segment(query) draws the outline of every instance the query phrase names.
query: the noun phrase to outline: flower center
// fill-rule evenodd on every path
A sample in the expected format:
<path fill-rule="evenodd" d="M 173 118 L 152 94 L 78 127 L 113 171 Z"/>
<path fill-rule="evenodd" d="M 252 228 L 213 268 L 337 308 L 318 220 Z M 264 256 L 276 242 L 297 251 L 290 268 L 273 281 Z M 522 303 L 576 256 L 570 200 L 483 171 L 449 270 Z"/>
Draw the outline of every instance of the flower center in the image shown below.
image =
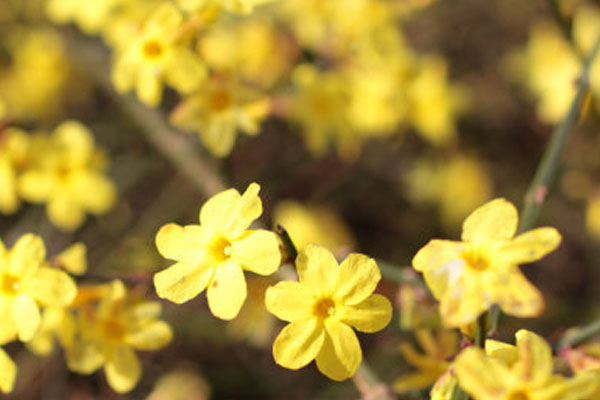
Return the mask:
<path fill-rule="evenodd" d="M 225 90 L 217 90 L 210 95 L 209 102 L 210 108 L 215 111 L 220 111 L 225 109 L 229 107 L 232 101 L 231 95 Z"/>
<path fill-rule="evenodd" d="M 461 256 L 464 261 L 469 268 L 480 271 L 486 270 L 489 266 L 489 262 L 487 252 L 480 248 L 471 246 L 462 252 Z"/>
<path fill-rule="evenodd" d="M 325 319 L 335 314 L 336 308 L 335 302 L 330 298 L 323 298 L 316 303 L 314 307 L 314 313 L 317 317 L 321 319 Z"/>
<path fill-rule="evenodd" d="M 145 56 L 149 59 L 154 59 L 158 58 L 162 55 L 163 51 L 163 47 L 157 40 L 153 39 L 145 42 L 142 47 L 142 51 Z"/>
<path fill-rule="evenodd" d="M 518 392 L 513 392 L 508 399 L 509 400 L 528 400 L 530 399 L 528 395 L 525 392 L 521 391 L 516 391 Z"/>
<path fill-rule="evenodd" d="M 220 237 L 213 241 L 210 247 L 210 251 L 213 258 L 219 262 L 224 261 L 230 257 L 232 252 L 232 247 L 230 242 L 226 238 Z"/>
<path fill-rule="evenodd" d="M 105 335 L 110 339 L 116 341 L 121 341 L 125 334 L 125 328 L 121 322 L 115 319 L 111 319 L 105 320 L 103 324 L 103 330 Z"/>
<path fill-rule="evenodd" d="M 4 274 L 2 277 L 2 281 L 0 286 L 3 293 L 9 295 L 15 295 L 19 290 L 21 286 L 20 279 L 16 277 L 9 274 Z"/>

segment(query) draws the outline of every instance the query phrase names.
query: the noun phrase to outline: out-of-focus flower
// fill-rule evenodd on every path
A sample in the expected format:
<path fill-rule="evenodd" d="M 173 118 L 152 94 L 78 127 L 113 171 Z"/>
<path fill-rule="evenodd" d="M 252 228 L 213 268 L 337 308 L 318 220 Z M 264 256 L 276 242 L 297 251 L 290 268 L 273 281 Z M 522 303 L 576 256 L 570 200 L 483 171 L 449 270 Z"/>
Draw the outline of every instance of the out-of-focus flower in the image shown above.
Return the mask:
<path fill-rule="evenodd" d="M 28 163 L 27 156 L 29 144 L 28 135 L 22 130 L 15 128 L 8 128 L 2 134 L 0 141 L 0 187 L 2 187 L 2 191 L 0 191 L 0 211 L 4 214 L 9 214 L 13 213 L 19 208 L 21 201 L 17 188 L 18 175 L 21 173 Z"/>
<path fill-rule="evenodd" d="M 486 341 L 486 351 L 475 347 L 469 347 L 461 352 L 454 363 L 454 369 L 459 385 L 476 400 L 533 399 L 564 400 L 577 400 L 585 398 L 593 392 L 598 384 L 598 377 L 592 373 L 580 374 L 570 378 L 552 374 L 553 366 L 551 349 L 544 339 L 530 331 L 521 330 L 516 333 L 516 347 L 500 342 Z"/>
<path fill-rule="evenodd" d="M 440 302 L 440 314 L 447 325 L 456 327 L 469 324 L 494 304 L 498 304 L 504 313 L 521 317 L 537 316 L 543 310 L 544 302 L 541 294 L 523 275 L 519 269 L 518 264 L 536 261 L 556 248 L 562 239 L 557 230 L 550 227 L 538 228 L 514 237 L 518 222 L 518 213 L 513 204 L 503 199 L 495 199 L 475 210 L 464 222 L 461 242 L 433 239 L 413 257 L 413 267 L 424 274 L 425 281 L 435 296 Z"/>
<path fill-rule="evenodd" d="M 17 370 L 17 366 L 4 349 L 0 348 L 0 390 L 4 393 L 10 393 L 13 389 L 16 378 Z"/>
<path fill-rule="evenodd" d="M 103 366 L 109 385 L 117 392 L 124 393 L 133 389 L 141 377 L 142 367 L 134 350 L 156 350 L 165 346 L 171 341 L 173 334 L 169 325 L 158 318 L 161 311 L 160 303 L 140 300 L 129 294 L 121 281 L 112 281 L 97 307 L 87 307 L 77 314 L 75 333 L 70 344 L 66 347 L 67 363 L 70 369 L 81 374 L 91 374 Z"/>
<path fill-rule="evenodd" d="M 34 166 L 29 169 L 20 176 L 18 182 L 19 192 L 24 199 L 36 203 L 46 203 L 47 213 L 52 223 L 64 230 L 69 231 L 75 230 L 83 223 L 86 213 L 91 213 L 97 215 L 105 213 L 112 207 L 116 197 L 116 190 L 114 184 L 102 173 L 105 166 L 105 154 L 100 150 L 95 148 L 93 137 L 86 127 L 75 121 L 67 121 L 58 126 L 50 138 L 50 142 L 44 152 L 39 154 Z"/>
<path fill-rule="evenodd" d="M 438 309 L 437 305 L 432 297 L 424 287 L 417 286 L 409 284 L 401 284 L 398 291 L 397 301 L 399 308 L 399 321 L 400 329 L 407 331 L 417 330 L 427 328 L 439 327 L 440 323 Z M 412 271 L 415 276 L 417 274 Z"/>
<path fill-rule="evenodd" d="M 315 360 L 318 368 L 322 373 L 331 379 L 339 381 L 350 378 L 356 371 L 362 359 L 362 350 L 352 327 L 360 331 L 370 333 L 383 329 L 390 322 L 392 311 L 391 304 L 384 296 L 373 293 L 381 277 L 379 270 L 374 260 L 362 254 L 350 254 L 340 265 L 329 251 L 316 245 L 307 245 L 300 252 L 296 262 L 299 277 L 299 281 L 283 281 L 267 289 L 265 303 L 268 310 L 280 319 L 290 322 L 278 335 L 273 345 L 273 355 L 277 363 L 286 368 L 298 369 Z"/>
<path fill-rule="evenodd" d="M 183 16 L 171 2 L 165 2 L 153 12 L 144 25 L 143 29 L 125 46 L 118 51 L 112 73 L 113 82 L 119 92 L 126 92 L 134 88 L 140 100 L 151 106 L 159 105 L 162 95 L 163 81 L 174 88 L 182 94 L 188 94 L 197 89 L 206 76 L 205 66 L 198 56 L 183 44 L 178 34 L 183 22 Z"/>
<path fill-rule="evenodd" d="M 71 22 L 76 22 L 80 29 L 89 34 L 95 34 L 99 33 L 114 10 L 122 6 L 128 0 L 98 0 L 87 2 L 83 2 L 75 0 L 48 0 L 45 2 L 46 8 L 46 13 L 52 22 L 63 24 Z"/>
<path fill-rule="evenodd" d="M 171 122 L 182 130 L 196 132 L 208 150 L 216 156 L 223 157 L 229 154 L 233 147 L 238 129 L 250 135 L 255 135 L 259 133 L 260 123 L 268 114 L 270 108 L 269 99 L 242 85 L 233 78 L 225 76 L 213 76 L 201 90 L 183 100 L 171 114 Z"/>
<path fill-rule="evenodd" d="M 183 227 L 172 223 L 163 226 L 156 235 L 156 245 L 160 254 L 165 258 L 177 261 L 174 265 L 154 275 L 154 282 L 158 296 L 177 303 L 183 303 L 193 298 L 206 289 L 209 307 L 214 316 L 219 318 L 229 320 L 237 316 L 246 298 L 247 290 L 243 269 L 262 275 L 269 275 L 275 272 L 279 266 L 281 258 L 278 240 L 274 233 L 266 230 L 248 230 L 249 225 L 262 214 L 262 204 L 258 194 L 260 187 L 257 183 L 251 183 L 242 195 L 235 189 L 226 190 L 211 197 L 200 209 L 200 225 L 188 225 Z"/>
<path fill-rule="evenodd" d="M 154 386 L 154 388 L 146 400 L 183 400 L 188 399 L 203 400 L 207 400 L 211 398 L 210 387 L 207 381 L 198 373 L 189 368 L 181 368 L 160 377 Z"/>
<path fill-rule="evenodd" d="M 585 214 L 585 220 L 587 229 L 589 233 L 592 237 L 596 239 L 600 239 L 600 196 L 594 195 L 588 199 Z"/>
<path fill-rule="evenodd" d="M 40 306 L 61 307 L 69 305 L 76 296 L 77 288 L 74 281 L 64 272 L 44 266 L 45 260 L 45 247 L 41 238 L 32 234 L 26 234 L 19 238 L 11 250 L 7 250 L 0 241 L 0 313 L 4 322 L 0 325 L 0 344 L 13 340 L 18 337 L 22 341 L 30 341 L 39 329 L 41 321 Z"/>
<path fill-rule="evenodd" d="M 459 340 L 459 334 L 455 331 L 440 330 L 435 333 L 431 330 L 427 329 L 419 329 L 414 332 L 418 343 L 424 352 L 421 355 L 410 343 L 401 343 L 400 349 L 406 361 L 410 364 L 417 368 L 418 372 L 406 374 L 397 379 L 393 385 L 395 391 L 400 392 L 426 388 L 434 384 L 446 371 L 450 365 L 449 358 L 457 352 Z"/>
<path fill-rule="evenodd" d="M 288 232 L 295 246 L 300 249 L 310 243 L 316 244 L 325 247 L 337 255 L 342 256 L 355 246 L 355 240 L 349 228 L 339 215 L 333 209 L 322 206 L 313 206 L 307 205 L 291 200 L 284 200 L 277 204 L 273 212 L 273 217 L 274 223 L 282 225 Z"/>

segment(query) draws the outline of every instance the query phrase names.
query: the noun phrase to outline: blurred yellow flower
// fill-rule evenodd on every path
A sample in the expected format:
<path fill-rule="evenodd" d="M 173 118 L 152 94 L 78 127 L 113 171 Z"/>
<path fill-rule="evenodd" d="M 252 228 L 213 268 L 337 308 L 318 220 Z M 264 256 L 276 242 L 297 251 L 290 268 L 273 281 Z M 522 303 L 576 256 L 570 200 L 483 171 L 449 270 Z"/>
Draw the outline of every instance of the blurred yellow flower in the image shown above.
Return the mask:
<path fill-rule="evenodd" d="M 280 319 L 290 322 L 278 335 L 273 345 L 273 355 L 277 363 L 286 368 L 298 369 L 315 360 L 318 368 L 322 373 L 331 379 L 339 381 L 350 378 L 356 371 L 362 359 L 362 352 L 356 335 L 352 327 L 362 332 L 372 333 L 382 329 L 389 323 L 392 313 L 391 303 L 384 296 L 373 293 L 381 277 L 378 267 L 374 260 L 362 254 L 351 254 L 339 266 L 335 258 L 327 249 L 314 245 L 307 245 L 300 251 L 296 263 L 300 282 L 290 281 L 283 281 L 267 289 L 265 303 L 268 310 Z"/>
<path fill-rule="evenodd" d="M 25 234 L 19 238 L 11 250 L 7 250 L 0 241 L 0 314 L 4 320 L 0 327 L 0 344 L 13 340 L 18 337 L 22 341 L 30 341 L 39 329 L 41 320 L 39 305 L 54 307 L 64 307 L 71 303 L 76 295 L 77 289 L 74 281 L 64 272 L 44 266 L 45 260 L 45 247 L 41 238 L 32 234 Z"/>
<path fill-rule="evenodd" d="M 405 342 L 399 346 L 405 360 L 410 364 L 417 368 L 418 372 L 406 374 L 397 379 L 393 385 L 394 390 L 401 393 L 406 391 L 426 388 L 434 384 L 442 374 L 444 374 L 450 365 L 449 358 L 457 352 L 459 341 L 459 335 L 457 331 L 439 330 L 435 332 L 429 329 L 419 329 L 415 331 L 415 336 L 418 343 L 424 352 L 421 354 L 410 344 Z"/>
<path fill-rule="evenodd" d="M 247 290 L 243 269 L 262 275 L 269 275 L 275 272 L 279 266 L 281 258 L 277 236 L 272 232 L 264 230 L 248 230 L 249 225 L 262 214 L 262 204 L 258 194 L 260 187 L 257 183 L 251 183 L 242 195 L 235 189 L 226 190 L 211 197 L 200 209 L 200 225 L 188 225 L 183 227 L 172 223 L 163 226 L 156 235 L 156 245 L 159 252 L 163 257 L 177 262 L 168 268 L 154 275 L 154 282 L 158 296 L 177 303 L 183 303 L 194 298 L 206 288 L 209 308 L 216 317 L 229 320 L 237 316 L 246 298 Z"/>
<path fill-rule="evenodd" d="M 75 332 L 71 345 L 66 347 L 67 362 L 70 370 L 84 374 L 91 374 L 103 366 L 109 385 L 117 392 L 124 393 L 133 389 L 140 379 L 142 370 L 141 364 L 134 350 L 157 350 L 167 345 L 172 339 L 173 334 L 169 325 L 158 318 L 161 311 L 160 303 L 140 300 L 130 295 L 121 281 L 115 280 L 108 285 L 108 290 L 96 308 L 85 308 L 77 315 Z"/>
<path fill-rule="evenodd" d="M 223 157 L 229 154 L 233 148 L 238 129 L 250 135 L 258 135 L 260 127 L 260 122 L 268 115 L 270 108 L 269 99 L 240 84 L 232 77 L 215 75 L 198 92 L 187 97 L 178 105 L 171 115 L 171 122 L 176 126 L 184 130 L 196 132 L 207 149 L 216 156 Z"/>
<path fill-rule="evenodd" d="M 66 121 L 57 127 L 50 138 L 50 143 L 44 153 L 40 153 L 35 161 L 35 165 L 20 176 L 18 182 L 19 192 L 24 199 L 36 203 L 46 203 L 47 214 L 53 224 L 66 231 L 71 231 L 76 229 L 83 223 L 86 212 L 98 215 L 107 212 L 116 200 L 116 190 L 114 184 L 101 172 L 104 168 L 103 153 L 94 147 L 93 137 L 86 127 L 75 121 Z"/>
<path fill-rule="evenodd" d="M 189 94 L 199 87 L 206 74 L 205 66 L 199 57 L 182 43 L 178 34 L 183 22 L 183 16 L 171 2 L 163 2 L 146 21 L 142 30 L 134 36 L 130 42 L 118 51 L 112 73 L 113 81 L 118 91 L 123 93 L 135 88 L 138 98 L 149 106 L 155 106 L 159 104 L 162 96 L 163 81 L 183 94 Z"/>
<path fill-rule="evenodd" d="M 531 317 L 539 315 L 543 311 L 544 303 L 541 293 L 520 273 L 518 264 L 536 261 L 556 248 L 561 240 L 561 236 L 554 228 L 548 227 L 538 228 L 514 237 L 517 229 L 518 217 L 517 211 L 513 204 L 504 199 L 499 198 L 489 202 L 474 211 L 464 222 L 461 242 L 433 239 L 413 257 L 413 267 L 424 274 L 425 281 L 435 296 L 440 302 L 440 314 L 447 325 L 457 327 L 471 323 L 482 313 L 487 310 L 494 304 L 498 304 L 504 313 L 520 317 Z"/>
<path fill-rule="evenodd" d="M 0 348 L 0 391 L 4 393 L 10 393 L 13 389 L 16 378 L 17 371 L 17 367 L 13 360 L 9 356 L 4 349 Z"/>
<path fill-rule="evenodd" d="M 0 141 L 0 187 L 2 187 L 2 191 L 0 191 L 0 212 L 4 214 L 10 214 L 16 212 L 21 203 L 21 200 L 17 190 L 17 184 L 18 176 L 26 166 L 27 160 L 27 155 L 29 143 L 27 134 L 23 131 L 17 128 L 7 128 L 2 134 Z"/>
<path fill-rule="evenodd" d="M 595 239 L 600 239 L 600 195 L 594 195 L 589 198 L 587 202 L 585 213 L 585 219 L 586 227 L 590 235 Z"/>
<path fill-rule="evenodd" d="M 128 0 L 98 0 L 87 2 L 83 2 L 76 0 L 47 0 L 45 3 L 46 13 L 51 21 L 62 24 L 72 22 L 76 22 L 80 29 L 89 34 L 96 34 L 100 32 L 106 21 L 111 16 L 111 12 L 126 3 Z"/>
<path fill-rule="evenodd" d="M 581 374 L 572 378 L 568 378 L 553 374 L 553 365 L 551 349 L 544 339 L 532 332 L 525 330 L 519 330 L 516 334 L 516 347 L 503 343 L 492 341 L 486 341 L 486 351 L 475 347 L 469 347 L 461 352 L 454 363 L 454 369 L 459 385 L 476 400 L 513 400 L 520 399 L 575 400 L 585 398 L 592 393 L 598 384 L 598 377 L 593 374 Z"/>
<path fill-rule="evenodd" d="M 310 243 L 316 244 L 325 247 L 337 255 L 340 256 L 347 254 L 355 245 L 355 240 L 350 229 L 340 216 L 336 213 L 334 209 L 322 206 L 317 206 L 305 205 L 299 202 L 291 200 L 284 200 L 277 204 L 273 212 L 273 219 L 275 224 L 279 224 L 283 226 L 289 234 L 294 244 L 297 248 L 301 248 Z"/>

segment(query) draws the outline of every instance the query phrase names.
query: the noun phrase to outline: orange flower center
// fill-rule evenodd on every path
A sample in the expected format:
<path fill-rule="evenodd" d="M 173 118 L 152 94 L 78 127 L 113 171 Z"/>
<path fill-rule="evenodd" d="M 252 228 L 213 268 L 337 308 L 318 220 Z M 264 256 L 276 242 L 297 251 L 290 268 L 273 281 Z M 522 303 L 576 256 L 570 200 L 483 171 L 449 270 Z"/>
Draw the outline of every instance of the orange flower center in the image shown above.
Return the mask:
<path fill-rule="evenodd" d="M 325 319 L 335 314 L 336 308 L 335 302 L 330 298 L 323 298 L 316 303 L 314 307 L 314 313 L 317 317 L 321 319 Z"/>
<path fill-rule="evenodd" d="M 528 400 L 530 399 L 528 395 L 525 392 L 521 391 L 516 391 L 518 392 L 513 392 L 508 399 L 509 400 Z"/>
<path fill-rule="evenodd" d="M 217 90 L 210 95 L 209 100 L 209 104 L 210 108 L 214 111 L 220 111 L 225 109 L 229 107 L 232 102 L 232 98 L 230 94 L 225 90 Z"/>
<path fill-rule="evenodd" d="M 106 336 L 110 339 L 116 341 L 121 341 L 125 334 L 125 328 L 121 322 L 115 319 L 111 319 L 105 320 L 103 324 L 103 330 Z"/>
<path fill-rule="evenodd" d="M 475 247 L 470 247 L 462 252 L 461 256 L 464 261 L 468 267 L 474 270 L 482 271 L 487 269 L 489 267 L 489 263 L 487 253 L 482 249 Z"/>
<path fill-rule="evenodd" d="M 222 237 L 220 237 L 213 241 L 210 247 L 210 252 L 212 256 L 216 261 L 221 262 L 227 260 L 231 256 L 232 248 L 230 241 Z"/>
<path fill-rule="evenodd" d="M 9 274 L 3 274 L 0 286 L 1 290 L 4 294 L 11 295 L 15 295 L 19 290 L 21 286 L 20 280 L 19 278 Z"/>
<path fill-rule="evenodd" d="M 142 47 L 142 51 L 145 57 L 149 59 L 154 59 L 158 58 L 162 55 L 164 50 L 160 42 L 154 39 L 153 39 L 145 42 Z"/>

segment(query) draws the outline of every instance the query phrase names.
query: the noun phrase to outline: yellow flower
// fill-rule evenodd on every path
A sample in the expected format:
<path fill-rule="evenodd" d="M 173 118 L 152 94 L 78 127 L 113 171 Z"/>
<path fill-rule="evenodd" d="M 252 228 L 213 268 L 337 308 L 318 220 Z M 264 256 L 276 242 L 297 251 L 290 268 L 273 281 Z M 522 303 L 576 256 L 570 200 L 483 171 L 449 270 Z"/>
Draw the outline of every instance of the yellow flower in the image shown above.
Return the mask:
<path fill-rule="evenodd" d="M 515 237 L 518 221 L 517 211 L 513 204 L 501 198 L 489 202 L 474 211 L 464 222 L 461 242 L 433 239 L 413 257 L 413 267 L 424 274 L 426 283 L 440 302 L 440 313 L 445 323 L 450 326 L 459 326 L 471 323 L 483 312 L 487 310 L 494 304 L 498 304 L 504 313 L 520 317 L 530 317 L 539 315 L 544 307 L 542 295 L 520 272 L 518 264 L 536 261 L 556 248 L 560 244 L 561 236 L 554 228 L 548 227 L 538 228 Z"/>
<path fill-rule="evenodd" d="M 47 203 L 47 213 L 53 224 L 66 231 L 71 231 L 77 228 L 83 223 L 86 212 L 98 215 L 106 212 L 113 205 L 116 196 L 114 184 L 101 172 L 104 167 L 101 152 L 94 148 L 93 137 L 86 127 L 76 121 L 67 121 L 58 126 L 51 137 L 51 142 L 45 154 L 40 154 L 36 166 L 22 174 L 19 180 L 19 190 L 24 199 L 38 203 L 43 202 Z"/>
<path fill-rule="evenodd" d="M 216 156 L 223 157 L 229 154 L 233 148 L 237 132 L 241 130 L 250 135 L 255 135 L 259 133 L 260 123 L 268 114 L 270 107 L 268 98 L 264 97 L 243 86 L 234 79 L 226 76 L 213 76 L 201 90 L 183 100 L 171 114 L 171 120 L 174 125 L 184 130 L 196 132 L 208 150 Z"/>
<path fill-rule="evenodd" d="M 9 356 L 4 349 L 0 348 L 0 390 L 4 393 L 9 393 L 13 390 L 14 384 L 16 377 L 17 371 L 17 367 L 13 360 Z"/>
<path fill-rule="evenodd" d="M 204 65 L 198 56 L 185 46 L 179 42 L 178 31 L 183 22 L 183 16 L 171 2 L 164 2 L 149 18 L 141 31 L 134 36 L 127 46 L 119 51 L 114 65 L 112 78 L 118 92 L 126 92 L 135 88 L 139 99 L 148 105 L 155 106 L 159 104 L 162 96 L 162 85 L 164 81 L 181 93 L 188 94 L 195 90 L 205 77 L 206 73 Z"/>
<path fill-rule="evenodd" d="M 156 350 L 165 346 L 172 340 L 172 330 L 166 322 L 158 319 L 161 311 L 161 303 L 139 300 L 129 295 L 122 281 L 114 281 L 108 285 L 107 292 L 96 308 L 84 308 L 77 316 L 76 328 L 71 345 L 66 347 L 67 362 L 70 369 L 81 374 L 90 374 L 103 366 L 109 384 L 116 392 L 123 393 L 132 390 L 141 377 L 141 364 L 134 350 Z"/>
<path fill-rule="evenodd" d="M 21 172 L 26 162 L 26 156 L 28 145 L 28 137 L 26 133 L 19 129 L 15 128 L 8 128 L 2 133 L 2 137 L 0 143 L 0 186 L 2 189 L 0 192 L 0 211 L 4 214 L 10 214 L 15 212 L 20 207 L 21 201 L 17 189 L 17 184 L 18 176 Z"/>
<path fill-rule="evenodd" d="M 26 234 L 19 239 L 11 250 L 7 250 L 0 241 L 0 312 L 3 322 L 0 326 L 0 343 L 5 343 L 18 337 L 22 341 L 30 341 L 39 329 L 41 320 L 39 305 L 54 307 L 65 307 L 75 298 L 77 291 L 74 281 L 64 272 L 44 266 L 45 259 L 45 247 L 41 238 L 32 234 Z"/>
<path fill-rule="evenodd" d="M 578 400 L 584 398 L 593 392 L 597 384 L 597 376 L 591 373 L 578 375 L 569 379 L 559 375 L 552 375 L 553 368 L 552 355 L 550 347 L 543 338 L 530 331 L 521 330 L 516 333 L 516 347 L 504 343 L 492 341 L 486 341 L 486 351 L 473 347 L 465 349 L 457 358 L 454 364 L 454 369 L 459 385 L 476 400 L 522 400 L 533 399 L 556 400 Z"/>
<path fill-rule="evenodd" d="M 419 329 L 414 332 L 417 341 L 423 350 L 425 354 L 419 354 L 410 343 L 402 343 L 400 349 L 407 362 L 416 367 L 419 371 L 401 376 L 394 383 L 394 391 L 401 392 L 429 387 L 437 381 L 439 377 L 443 375 L 450 365 L 449 358 L 457 352 L 459 336 L 456 331 L 439 330 L 435 336 L 431 329 Z"/>
<path fill-rule="evenodd" d="M 280 319 L 290 322 L 278 335 L 273 345 L 274 360 L 283 367 L 291 369 L 299 369 L 315 359 L 318 369 L 325 375 L 331 379 L 339 381 L 347 379 L 355 373 L 362 359 L 362 352 L 356 335 L 352 328 L 369 333 L 383 329 L 390 322 L 392 311 L 391 304 L 384 296 L 373 293 L 381 277 L 379 270 L 374 260 L 362 254 L 351 254 L 339 266 L 335 258 L 327 249 L 314 245 L 307 245 L 301 251 L 296 261 L 299 281 L 283 281 L 267 289 L 265 302 L 268 310 Z"/>
<path fill-rule="evenodd" d="M 279 266 L 281 258 L 277 236 L 272 231 L 247 229 L 251 223 L 262 214 L 262 204 L 258 194 L 261 186 L 252 182 L 242 196 L 236 189 L 230 189 L 217 194 L 211 198 L 202 206 L 199 217 L 201 225 L 188 225 L 183 227 L 172 223 L 163 226 L 156 235 L 156 245 L 160 254 L 165 258 L 177 261 L 177 263 L 154 275 L 154 283 L 159 297 L 178 303 L 183 303 L 194 298 L 206 288 L 209 308 L 216 317 L 228 320 L 236 317 L 246 298 L 247 290 L 243 269 L 262 275 L 269 275 L 275 272 Z"/>

